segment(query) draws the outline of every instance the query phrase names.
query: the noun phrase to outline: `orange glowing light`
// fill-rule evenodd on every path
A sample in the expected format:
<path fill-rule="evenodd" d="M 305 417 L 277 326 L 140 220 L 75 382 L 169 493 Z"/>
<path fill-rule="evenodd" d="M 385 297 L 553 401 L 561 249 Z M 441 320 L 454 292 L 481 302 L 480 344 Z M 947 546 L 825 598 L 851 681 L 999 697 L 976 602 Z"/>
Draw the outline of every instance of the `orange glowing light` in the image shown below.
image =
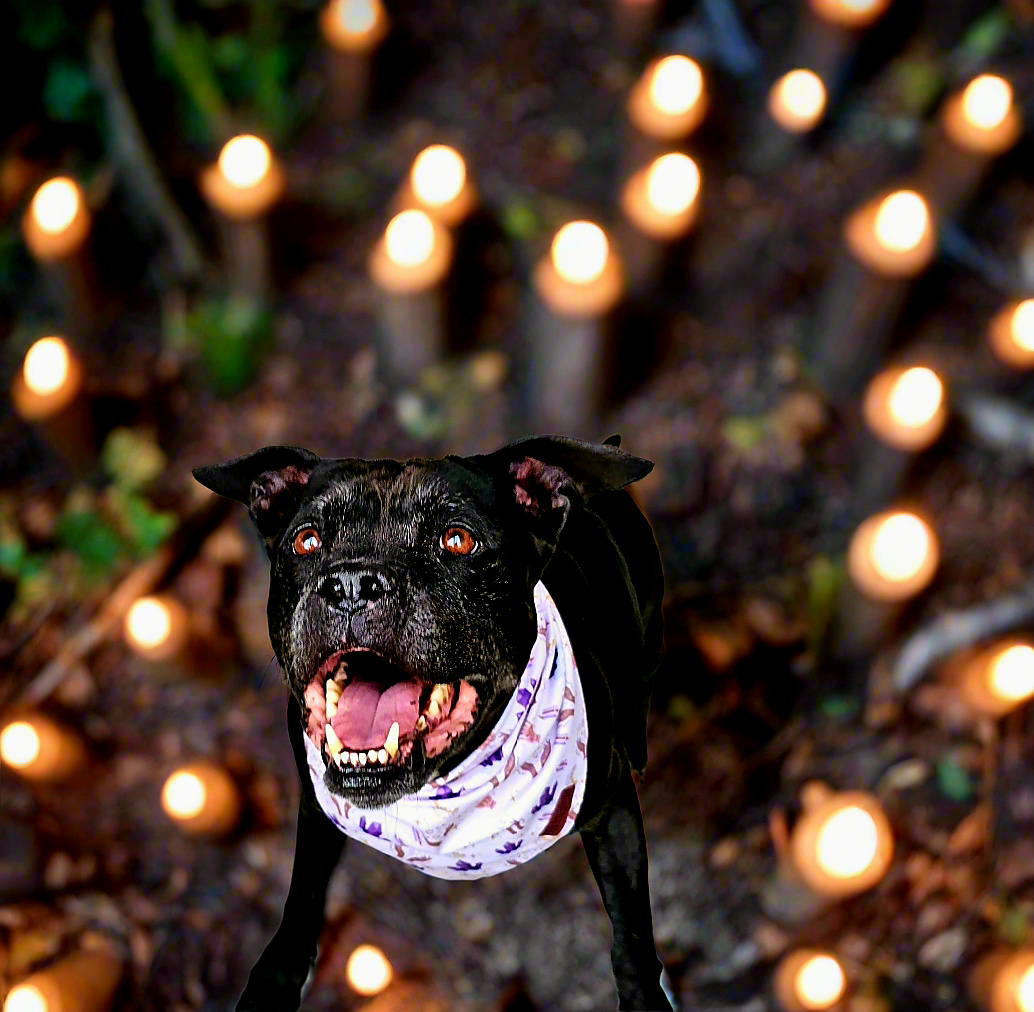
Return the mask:
<path fill-rule="evenodd" d="M 1034 964 L 1023 972 L 1016 984 L 1014 996 L 1018 1012 L 1034 1012 Z"/>
<path fill-rule="evenodd" d="M 1008 117 L 1013 105 L 1013 93 L 1010 84 L 1002 78 L 992 74 L 985 74 L 977 77 L 967 85 L 962 95 L 961 106 L 963 115 L 970 125 L 981 130 L 990 131 L 999 128 Z"/>
<path fill-rule="evenodd" d="M 423 203 L 432 207 L 440 207 L 454 201 L 460 194 L 466 182 L 466 167 L 463 159 L 457 151 L 447 145 L 437 144 L 424 149 L 415 159 L 411 172 L 411 183 L 415 196 Z"/>
<path fill-rule="evenodd" d="M 818 16 L 827 22 L 849 28 L 859 28 L 867 26 L 876 20 L 890 4 L 891 0 L 811 0 L 811 7 Z"/>
<path fill-rule="evenodd" d="M 554 268 L 562 279 L 574 285 L 591 284 L 603 274 L 609 255 L 609 245 L 606 235 L 599 226 L 587 221 L 575 221 L 565 225 L 556 233 L 551 248 L 551 256 Z"/>
<path fill-rule="evenodd" d="M 335 15 L 339 23 L 346 32 L 355 35 L 361 35 L 371 32 L 378 21 L 380 5 L 373 0 L 344 0 L 333 5 Z"/>
<path fill-rule="evenodd" d="M 148 649 L 159 647 L 168 641 L 173 625 L 172 616 L 168 605 L 163 601 L 154 597 L 143 597 L 134 602 L 127 612 L 125 624 L 126 635 L 132 644 Z"/>
<path fill-rule="evenodd" d="M 913 429 L 925 426 L 935 417 L 942 407 L 944 396 L 944 385 L 934 371 L 925 367 L 913 367 L 903 371 L 891 385 L 888 396 L 887 405 L 890 415 L 898 424 Z"/>
<path fill-rule="evenodd" d="M 31 984 L 21 984 L 16 986 L 9 992 L 3 1007 L 3 1012 L 51 1012 L 49 1004 L 42 992 L 35 986 Z"/>
<path fill-rule="evenodd" d="M 78 215 L 81 204 L 79 188 L 72 179 L 65 177 L 57 177 L 41 185 L 32 199 L 30 211 L 39 228 L 48 235 L 56 235 L 66 230 Z"/>
<path fill-rule="evenodd" d="M 925 237 L 930 227 L 930 215 L 926 202 L 919 194 L 912 191 L 902 190 L 887 196 L 880 204 L 874 220 L 874 231 L 877 242 L 885 249 L 893 253 L 905 253 L 916 249 Z"/>
<path fill-rule="evenodd" d="M 826 106 L 827 94 L 825 86 L 816 73 L 806 69 L 797 69 L 789 72 L 779 79 L 772 87 L 769 98 L 769 112 L 779 125 L 793 133 L 804 133 L 813 128 L 821 119 Z"/>
<path fill-rule="evenodd" d="M 184 820 L 195 818 L 204 810 L 207 799 L 207 790 L 201 778 L 191 771 L 182 770 L 173 773 L 165 782 L 162 792 L 162 805 L 166 812 L 175 819 Z"/>
<path fill-rule="evenodd" d="M 794 991 L 800 1003 L 807 1010 L 822 1010 L 829 1009 L 839 1001 L 846 989 L 846 976 L 840 963 L 832 956 L 825 954 L 817 954 L 810 957 L 798 970 L 794 983 Z"/>
<path fill-rule="evenodd" d="M 896 513 L 889 516 L 877 527 L 869 548 L 869 555 L 876 573 L 889 583 L 904 583 L 913 579 L 925 566 L 932 547 L 932 539 L 928 527 L 919 517 L 909 513 Z"/>
<path fill-rule="evenodd" d="M 692 158 L 680 153 L 669 153 L 656 159 L 648 169 L 645 182 L 646 196 L 651 208 L 662 215 L 675 216 L 684 214 L 698 197 L 701 181 L 700 171 Z"/>
<path fill-rule="evenodd" d="M 1019 303 L 1012 312 L 1010 322 L 1010 333 L 1013 341 L 1020 349 L 1030 352 L 1034 352 L 1034 299 L 1028 299 Z"/>
<path fill-rule="evenodd" d="M 25 357 L 23 365 L 23 376 L 27 389 L 35 394 L 42 395 L 52 394 L 61 389 L 68 379 L 70 370 L 70 355 L 68 347 L 60 337 L 50 336 L 38 340 L 30 348 Z"/>
<path fill-rule="evenodd" d="M 856 878 L 868 869 L 877 855 L 879 842 L 878 827 L 870 814 L 859 807 L 849 806 L 833 813 L 819 831 L 816 842 L 816 860 L 820 868 L 834 878 L 843 879 Z"/>
<path fill-rule="evenodd" d="M 431 257 L 435 248 L 436 237 L 433 223 L 427 214 L 419 210 L 411 209 L 399 213 L 389 223 L 385 232 L 385 245 L 387 256 L 392 263 L 403 268 L 416 268 L 426 263 Z"/>
<path fill-rule="evenodd" d="M 218 167 L 223 176 L 231 185 L 240 189 L 249 189 L 260 184 L 269 172 L 272 162 L 271 151 L 265 141 L 255 135 L 239 135 L 226 143 L 221 150 L 218 159 Z"/>
<path fill-rule="evenodd" d="M 649 87 L 649 96 L 654 106 L 667 116 L 682 116 L 694 107 L 702 97 L 704 83 L 702 70 L 696 62 L 686 56 L 673 55 L 661 59 L 654 68 Z"/>
<path fill-rule="evenodd" d="M 988 666 L 988 687 L 992 694 L 1003 702 L 1018 703 L 1034 696 L 1034 648 L 1026 644 L 1014 644 L 999 651 L 991 660 Z"/>
<path fill-rule="evenodd" d="M 14 721 L 6 726 L 0 734 L 0 758 L 8 765 L 17 769 L 24 769 L 36 762 L 41 752 L 41 741 L 36 728 L 26 721 Z"/>
<path fill-rule="evenodd" d="M 366 996 L 373 996 L 384 990 L 392 980 L 393 972 L 390 962 L 380 949 L 370 944 L 364 944 L 357 947 L 349 956 L 346 966 L 346 975 L 350 985 L 357 993 Z"/>

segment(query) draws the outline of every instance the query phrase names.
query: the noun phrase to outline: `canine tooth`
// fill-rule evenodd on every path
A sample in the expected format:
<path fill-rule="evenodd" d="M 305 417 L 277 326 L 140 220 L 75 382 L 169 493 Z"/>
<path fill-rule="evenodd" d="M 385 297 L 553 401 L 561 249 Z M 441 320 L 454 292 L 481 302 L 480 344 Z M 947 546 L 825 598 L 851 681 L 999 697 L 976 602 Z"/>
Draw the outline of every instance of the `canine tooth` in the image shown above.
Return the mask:
<path fill-rule="evenodd" d="M 388 755 L 387 750 L 383 748 L 378 751 L 377 756 L 379 762 L 385 765 L 388 761 Z"/>
<path fill-rule="evenodd" d="M 370 762 L 376 762 L 378 758 L 378 750 L 370 749 L 367 754 Z"/>
<path fill-rule="evenodd" d="M 434 686 L 431 695 L 431 699 L 436 701 L 440 704 L 444 704 L 448 694 L 448 684 L 440 683 Z"/>
<path fill-rule="evenodd" d="M 368 760 L 367 753 L 365 752 L 359 752 L 358 755 L 358 761 L 360 766 L 365 766 Z"/>
<path fill-rule="evenodd" d="M 325 730 L 327 745 L 332 755 L 335 756 L 342 751 L 343 747 L 342 743 L 333 728 L 331 724 L 328 723 Z"/>
<path fill-rule="evenodd" d="M 421 732 L 427 729 L 427 721 L 425 716 L 421 714 L 416 721 L 416 725 L 415 729 Z"/>
<path fill-rule="evenodd" d="M 352 765 L 358 765 L 358 754 L 355 752 L 349 752 L 349 760 Z"/>
<path fill-rule="evenodd" d="M 328 699 L 332 696 L 337 699 L 339 699 L 341 694 L 341 686 L 332 679 L 327 679 L 325 686 L 325 694 Z"/>
<path fill-rule="evenodd" d="M 337 710 L 337 702 L 328 696 L 326 704 L 326 715 L 328 720 L 333 718 L 336 714 Z"/>
<path fill-rule="evenodd" d="M 393 759 L 398 754 L 399 746 L 399 732 L 400 730 L 398 722 L 393 722 L 383 747 Z"/>
<path fill-rule="evenodd" d="M 440 713 L 440 708 L 438 700 L 437 701 L 432 694 L 432 697 L 428 706 L 427 711 L 428 715 L 432 717 L 437 717 Z"/>

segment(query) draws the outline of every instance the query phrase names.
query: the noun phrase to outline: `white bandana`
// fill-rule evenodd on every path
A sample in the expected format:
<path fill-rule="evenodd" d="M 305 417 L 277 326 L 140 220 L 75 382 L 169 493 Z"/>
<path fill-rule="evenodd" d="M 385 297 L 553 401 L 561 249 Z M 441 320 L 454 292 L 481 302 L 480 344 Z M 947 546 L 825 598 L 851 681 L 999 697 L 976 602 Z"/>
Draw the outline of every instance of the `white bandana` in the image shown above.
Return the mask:
<path fill-rule="evenodd" d="M 492 876 L 532 859 L 569 831 L 579 811 L 585 791 L 588 729 L 583 693 L 567 631 L 547 589 L 539 581 L 533 591 L 539 631 L 529 661 L 501 717 L 482 745 L 446 776 L 433 779 L 416 792 L 382 808 L 362 809 L 329 791 L 323 781 L 326 765 L 308 734 L 304 735 L 311 778 L 320 807 L 343 833 L 437 878 L 470 879 Z"/>

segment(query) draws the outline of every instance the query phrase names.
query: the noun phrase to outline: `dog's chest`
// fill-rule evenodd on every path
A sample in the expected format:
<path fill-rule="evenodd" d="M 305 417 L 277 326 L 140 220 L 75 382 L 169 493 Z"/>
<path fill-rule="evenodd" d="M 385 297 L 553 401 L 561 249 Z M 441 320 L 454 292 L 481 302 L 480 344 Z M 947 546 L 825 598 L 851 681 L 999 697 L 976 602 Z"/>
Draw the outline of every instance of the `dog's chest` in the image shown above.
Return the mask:
<path fill-rule="evenodd" d="M 318 801 L 326 814 L 345 834 L 433 876 L 450 879 L 479 878 L 501 873 L 538 855 L 572 829 L 585 793 L 588 730 L 583 692 L 567 631 L 548 592 L 540 582 L 535 588 L 538 633 L 530 659 L 504 712 L 484 743 L 445 777 L 433 780 L 416 793 L 380 809 L 360 809 L 329 791 L 322 780 L 326 769 L 317 747 L 305 736 L 309 770 Z"/>

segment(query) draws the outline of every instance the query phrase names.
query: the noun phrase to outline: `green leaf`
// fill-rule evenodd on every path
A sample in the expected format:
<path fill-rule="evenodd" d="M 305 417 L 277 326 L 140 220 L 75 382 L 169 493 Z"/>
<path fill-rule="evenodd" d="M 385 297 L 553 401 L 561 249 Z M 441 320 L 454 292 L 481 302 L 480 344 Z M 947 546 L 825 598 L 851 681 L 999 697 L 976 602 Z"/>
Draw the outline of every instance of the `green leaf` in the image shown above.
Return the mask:
<path fill-rule="evenodd" d="M 1014 28 L 1013 20 L 1006 8 L 1001 6 L 986 13 L 971 24 L 958 47 L 968 63 L 980 64 L 986 62 L 1007 39 Z"/>
<path fill-rule="evenodd" d="M 965 769 L 952 759 L 945 757 L 938 762 L 936 769 L 937 783 L 942 793 L 950 799 L 961 802 L 967 801 L 973 796 L 974 790 L 970 775 Z"/>
<path fill-rule="evenodd" d="M 59 122 L 82 123 L 89 120 L 91 113 L 91 103 L 95 94 L 92 80 L 85 66 L 77 61 L 57 57 L 50 65 L 43 88 L 43 103 L 49 117 Z"/>
<path fill-rule="evenodd" d="M 842 695 L 832 695 L 824 698 L 820 705 L 821 712 L 827 717 L 837 720 L 846 720 L 857 714 L 860 708 L 859 702 L 855 697 Z"/>
<path fill-rule="evenodd" d="M 124 514 L 135 551 L 139 555 L 148 555 L 154 552 L 168 537 L 177 526 L 178 519 L 175 513 L 155 510 L 149 501 L 141 496 L 131 493 L 124 497 Z"/>
<path fill-rule="evenodd" d="M 245 36 L 238 33 L 228 33 L 215 38 L 211 44 L 211 55 L 213 64 L 221 71 L 234 71 L 240 69 L 249 59 L 249 46 Z"/>
<path fill-rule="evenodd" d="M 119 563 L 125 548 L 123 541 L 104 516 L 96 510 L 66 513 L 58 522 L 56 534 L 58 542 L 74 553 L 80 560 L 90 576 L 104 576 L 111 572 Z"/>
<path fill-rule="evenodd" d="M 117 484 L 126 488 L 138 488 L 148 483 L 163 471 L 166 465 L 166 457 L 149 432 L 137 429 L 119 427 L 112 430 L 106 439 L 101 454 L 104 468 Z"/>
<path fill-rule="evenodd" d="M 16 576 L 21 572 L 27 557 L 27 552 L 24 540 L 15 532 L 4 532 L 3 540 L 0 540 L 0 573 L 11 576 Z"/>
<path fill-rule="evenodd" d="M 1017 948 L 1026 944 L 1031 937 L 1031 911 L 1029 905 L 1025 904 L 1008 905 L 1003 910 L 997 929 L 998 937 L 1007 944 Z"/>
<path fill-rule="evenodd" d="M 190 317 L 189 326 L 199 339 L 202 359 L 214 387 L 220 395 L 229 396 L 244 388 L 254 375 L 260 361 L 272 342 L 272 320 L 269 312 L 260 305 L 246 298 L 232 297 L 224 300 L 211 300 L 202 304 Z"/>
<path fill-rule="evenodd" d="M 806 571 L 807 597 L 808 609 L 809 649 L 815 651 L 822 642 L 833 616 L 843 575 L 842 566 L 825 556 L 817 556 L 808 563 Z"/>
<path fill-rule="evenodd" d="M 61 4 L 52 0 L 23 0 L 18 4 L 19 12 L 18 39 L 28 48 L 38 51 L 48 50 L 57 46 L 68 27 L 68 19 Z M 5 20 L 9 15 L 5 14 Z"/>

